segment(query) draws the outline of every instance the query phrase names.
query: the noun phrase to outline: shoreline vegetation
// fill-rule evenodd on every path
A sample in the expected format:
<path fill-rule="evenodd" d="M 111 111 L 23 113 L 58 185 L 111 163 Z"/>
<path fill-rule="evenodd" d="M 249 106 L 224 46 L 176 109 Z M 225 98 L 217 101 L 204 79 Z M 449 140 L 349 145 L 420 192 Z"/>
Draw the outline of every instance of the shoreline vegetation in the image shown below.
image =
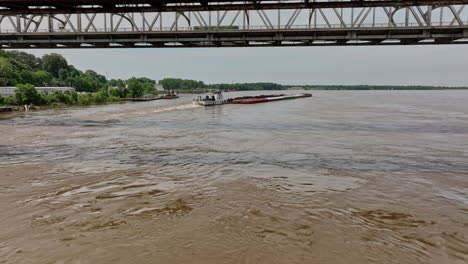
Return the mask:
<path fill-rule="evenodd" d="M 16 87 L 12 96 L 0 96 L 0 107 L 9 108 L 12 110 L 19 110 L 24 106 L 25 109 L 41 107 L 47 108 L 64 107 L 74 105 L 82 106 L 94 104 L 101 104 L 117 102 L 122 98 L 137 98 L 147 95 L 157 95 L 155 87 L 157 81 L 147 78 L 139 78 L 133 77 L 127 80 L 115 79 L 107 80 L 106 77 L 91 70 L 83 71 L 76 69 L 73 65 L 69 65 L 64 57 L 54 53 L 45 55 L 40 58 L 25 52 L 0 50 L 0 87 Z M 47 93 L 39 92 L 34 87 L 72 87 L 75 91 L 60 92 L 62 91 L 55 91 Z"/>
<path fill-rule="evenodd" d="M 468 89 L 468 87 L 433 86 L 411 85 L 404 86 L 402 85 L 288 85 L 266 82 L 253 83 L 211 84 L 205 84 L 204 82 L 195 80 L 171 78 L 167 78 L 159 81 L 159 84 L 163 85 L 165 90 L 176 90 L 183 93 L 192 93 L 203 92 L 211 90 L 234 91 L 247 91 L 270 90 L 429 90 Z"/>
<path fill-rule="evenodd" d="M 0 110 L 20 110 L 24 105 L 25 110 L 41 108 L 55 108 L 71 106 L 83 106 L 95 104 L 102 104 L 119 102 L 127 98 L 140 98 L 144 96 L 155 96 L 159 93 L 156 89 L 157 84 L 163 87 L 165 91 L 175 90 L 181 93 L 201 93 L 211 90 L 234 91 L 288 90 L 296 90 L 300 89 L 307 90 L 429 90 L 468 89 L 468 87 L 422 86 L 365 85 L 284 85 L 270 82 L 218 84 L 206 84 L 202 81 L 174 78 L 167 78 L 157 81 L 145 77 L 139 78 L 133 77 L 127 80 L 117 79 L 108 79 L 104 76 L 91 70 L 82 71 L 69 64 L 63 56 L 54 53 L 45 55 L 40 58 L 25 52 L 0 50 L 0 87 L 16 87 L 14 96 L 0 96 Z M 72 87 L 75 91 L 64 92 L 58 91 L 47 93 L 37 92 L 36 87 Z"/>

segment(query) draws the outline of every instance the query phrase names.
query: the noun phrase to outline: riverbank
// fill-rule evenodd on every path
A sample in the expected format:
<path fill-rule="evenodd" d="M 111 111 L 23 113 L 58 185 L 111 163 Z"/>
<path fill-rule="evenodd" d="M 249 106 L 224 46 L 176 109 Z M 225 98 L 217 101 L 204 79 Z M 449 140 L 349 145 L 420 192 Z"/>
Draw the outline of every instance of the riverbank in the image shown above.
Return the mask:
<path fill-rule="evenodd" d="M 164 100 L 175 99 L 179 97 L 171 97 L 167 98 L 164 96 L 160 96 L 158 97 L 153 97 L 143 98 L 145 97 L 137 98 L 122 98 L 106 102 L 99 103 L 81 104 L 69 104 L 57 103 L 49 105 L 36 106 L 34 105 L 30 106 L 28 110 L 26 111 L 24 106 L 0 106 L 0 114 L 4 113 L 19 112 L 29 112 L 45 110 L 58 109 L 67 109 L 79 107 L 97 106 L 101 105 L 116 104 L 121 104 L 133 102 L 147 102 L 160 100 Z"/>
<path fill-rule="evenodd" d="M 19 111 L 19 107 L 7 106 L 0 106 L 0 113 L 7 112 L 12 112 Z"/>
<path fill-rule="evenodd" d="M 113 102 L 109 102 L 96 104 L 81 105 L 77 104 L 75 105 L 57 104 L 45 106 L 30 106 L 27 111 L 24 106 L 0 106 L 0 114 L 8 114 L 16 112 L 20 113 L 31 112 L 41 111 L 48 110 L 57 109 L 61 109 L 82 108 L 92 106 L 104 105 L 113 104 L 117 104 L 126 103 L 123 101 L 111 101 Z"/>

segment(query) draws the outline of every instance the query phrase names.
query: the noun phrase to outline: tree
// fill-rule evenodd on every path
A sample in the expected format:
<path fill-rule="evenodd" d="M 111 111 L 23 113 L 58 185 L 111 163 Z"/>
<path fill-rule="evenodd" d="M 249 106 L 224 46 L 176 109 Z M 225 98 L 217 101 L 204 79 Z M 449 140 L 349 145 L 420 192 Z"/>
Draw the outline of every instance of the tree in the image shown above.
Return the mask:
<path fill-rule="evenodd" d="M 37 86 L 45 86 L 49 85 L 52 79 L 52 75 L 49 73 L 45 71 L 38 71 L 34 73 L 34 82 L 33 84 Z"/>
<path fill-rule="evenodd" d="M 60 70 L 59 68 L 58 74 L 58 78 L 63 81 L 67 80 L 68 76 L 69 78 L 69 73 L 68 69 L 62 68 Z"/>
<path fill-rule="evenodd" d="M 95 80 L 95 82 L 102 84 L 102 86 L 105 86 L 107 84 L 107 80 L 105 76 L 99 74 L 92 70 L 86 70 L 84 74 L 89 77 L 90 77 Z"/>
<path fill-rule="evenodd" d="M 129 94 L 129 90 L 126 88 L 111 88 L 109 92 L 111 96 L 122 98 L 126 98 Z"/>
<path fill-rule="evenodd" d="M 16 85 L 19 79 L 19 75 L 17 71 L 8 58 L 0 57 L 0 85 L 5 86 L 11 86 Z"/>
<path fill-rule="evenodd" d="M 122 88 L 126 88 L 126 84 L 124 80 L 118 79 L 117 82 L 117 87 Z"/>
<path fill-rule="evenodd" d="M 109 98 L 109 94 L 107 89 L 105 88 L 101 88 L 94 96 L 94 101 L 97 103 L 103 103 L 107 102 L 108 98 Z"/>
<path fill-rule="evenodd" d="M 78 95 L 76 91 L 72 91 L 70 92 L 71 102 L 74 104 L 78 103 Z"/>
<path fill-rule="evenodd" d="M 129 92 L 131 97 L 134 98 L 143 96 L 144 90 L 144 89 L 143 85 L 139 82 L 137 78 L 133 77 L 127 81 L 128 87 Z"/>
<path fill-rule="evenodd" d="M 9 54 L 11 57 L 12 58 L 20 63 L 21 63 L 28 66 L 31 70 L 35 71 L 39 69 L 40 68 L 41 60 L 41 59 L 31 54 L 25 53 L 27 52 L 15 51 L 10 51 Z"/>
<path fill-rule="evenodd" d="M 141 78 L 137 78 L 137 81 L 143 86 L 144 94 L 154 93 L 155 91 L 155 87 L 156 81 L 153 80 L 145 77 Z"/>
<path fill-rule="evenodd" d="M 54 91 L 51 95 L 53 96 L 51 97 L 55 99 L 57 103 L 70 104 L 71 102 L 71 97 L 67 95 L 60 91 Z"/>
<path fill-rule="evenodd" d="M 43 56 L 41 60 L 41 69 L 46 71 L 50 73 L 53 77 L 58 78 L 59 78 L 59 73 L 60 69 L 64 69 L 68 71 L 69 69 L 68 64 L 66 60 L 62 55 L 54 53 L 50 54 L 48 54 Z"/>
<path fill-rule="evenodd" d="M 73 65 L 69 65 L 68 67 L 69 71 L 68 72 L 70 77 L 75 77 L 79 76 L 83 74 L 80 70 L 76 69 Z"/>
<path fill-rule="evenodd" d="M 7 97 L 3 97 L 3 104 L 6 105 L 17 105 L 17 103 L 14 97 L 10 96 L 5 96 Z"/>
<path fill-rule="evenodd" d="M 125 88 L 126 84 L 125 86 L 125 81 L 120 79 L 116 80 L 117 79 L 112 79 L 108 81 L 109 86 L 113 88 Z"/>
<path fill-rule="evenodd" d="M 24 70 L 20 72 L 21 83 L 24 83 L 35 84 L 35 76 L 34 72 L 33 72 L 29 70 Z"/>
<path fill-rule="evenodd" d="M 159 81 L 159 84 L 163 85 L 164 89 L 167 90 L 189 90 L 193 89 L 202 88 L 206 86 L 202 81 L 189 80 L 185 79 L 171 78 L 166 78 Z"/>
<path fill-rule="evenodd" d="M 16 90 L 15 88 L 15 97 L 17 102 L 22 105 L 25 104 L 27 105 L 34 104 L 38 105 L 41 104 L 41 97 L 33 85 L 28 84 L 26 85 L 18 85 Z"/>

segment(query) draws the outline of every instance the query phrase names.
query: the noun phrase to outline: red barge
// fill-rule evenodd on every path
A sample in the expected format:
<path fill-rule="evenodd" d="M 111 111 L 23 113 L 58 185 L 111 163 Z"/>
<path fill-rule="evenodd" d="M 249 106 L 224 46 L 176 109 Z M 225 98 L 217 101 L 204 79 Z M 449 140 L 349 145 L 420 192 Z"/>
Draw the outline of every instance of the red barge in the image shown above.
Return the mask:
<path fill-rule="evenodd" d="M 240 97 L 236 98 L 228 99 L 226 103 L 233 104 L 252 104 L 276 101 L 294 99 L 300 98 L 311 97 L 312 95 L 308 93 L 303 93 L 305 94 L 297 94 L 293 95 L 279 94 L 268 95 L 252 96 Z"/>

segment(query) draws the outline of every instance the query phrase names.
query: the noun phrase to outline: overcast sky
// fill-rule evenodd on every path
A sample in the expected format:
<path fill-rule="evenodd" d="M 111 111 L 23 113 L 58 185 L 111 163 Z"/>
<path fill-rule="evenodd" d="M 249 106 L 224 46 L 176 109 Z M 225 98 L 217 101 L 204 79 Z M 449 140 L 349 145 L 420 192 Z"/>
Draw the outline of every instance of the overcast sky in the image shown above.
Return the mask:
<path fill-rule="evenodd" d="M 82 70 L 92 69 L 111 78 L 147 77 L 157 80 L 168 77 L 202 80 L 207 83 L 228 82 L 275 82 L 285 84 L 371 84 L 468 86 L 468 45 L 441 45 L 439 46 L 386 46 L 364 47 L 308 47 L 242 48 L 168 49 L 88 49 L 66 50 L 25 50 L 39 56 L 53 52 L 62 54 L 71 64 Z"/>

